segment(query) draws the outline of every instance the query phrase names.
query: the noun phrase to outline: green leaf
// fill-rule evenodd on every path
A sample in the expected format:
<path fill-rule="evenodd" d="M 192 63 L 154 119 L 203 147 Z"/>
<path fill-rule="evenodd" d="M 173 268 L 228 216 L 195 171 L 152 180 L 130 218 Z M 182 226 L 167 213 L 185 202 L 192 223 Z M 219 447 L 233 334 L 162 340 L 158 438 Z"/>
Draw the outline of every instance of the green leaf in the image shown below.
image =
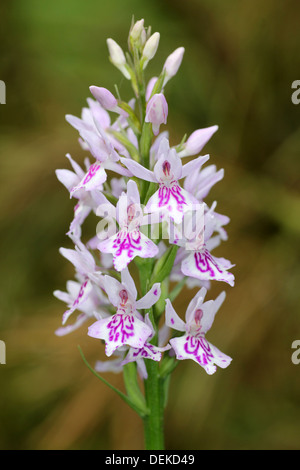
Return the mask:
<path fill-rule="evenodd" d="M 127 396 L 122 392 L 115 387 L 102 377 L 92 368 L 86 359 L 79 345 L 78 347 L 79 351 L 83 360 L 85 364 L 91 372 L 117 394 L 121 398 L 135 411 L 143 418 L 144 417 L 148 414 L 148 411 L 146 407 L 141 408 Z"/>
<path fill-rule="evenodd" d="M 162 282 L 170 273 L 174 264 L 174 261 L 179 247 L 174 245 L 170 247 L 156 263 L 153 272 L 151 280 L 151 287 L 154 283 L 158 282 Z"/>

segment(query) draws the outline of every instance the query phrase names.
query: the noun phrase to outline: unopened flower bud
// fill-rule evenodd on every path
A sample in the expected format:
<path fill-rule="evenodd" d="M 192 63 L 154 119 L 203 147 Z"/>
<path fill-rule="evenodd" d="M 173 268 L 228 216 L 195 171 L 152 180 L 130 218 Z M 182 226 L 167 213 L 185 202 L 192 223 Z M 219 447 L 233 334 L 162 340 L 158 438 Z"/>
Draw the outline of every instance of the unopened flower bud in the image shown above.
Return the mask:
<path fill-rule="evenodd" d="M 131 77 L 129 72 L 128 71 L 126 60 L 124 53 L 122 49 L 113 39 L 109 38 L 107 40 L 107 45 L 109 50 L 110 58 L 111 61 L 114 66 L 118 68 L 125 77 L 125 78 L 130 79 Z"/>
<path fill-rule="evenodd" d="M 152 127 L 154 135 L 158 135 L 160 125 L 167 122 L 168 111 L 168 107 L 167 102 L 163 94 L 159 93 L 154 95 L 149 101 L 147 105 L 146 112 L 145 122 L 148 122 L 152 123 Z"/>
<path fill-rule="evenodd" d="M 214 133 L 218 130 L 218 126 L 217 125 L 202 129 L 195 130 L 187 140 L 182 149 L 178 154 L 179 157 L 182 157 L 195 155 L 200 152 L 205 145 L 210 139 Z"/>
<path fill-rule="evenodd" d="M 144 19 L 140 19 L 142 20 L 137 21 L 132 28 L 130 34 L 130 39 L 135 42 L 136 41 L 138 41 L 143 33 L 144 29 Z"/>
<path fill-rule="evenodd" d="M 160 37 L 160 33 L 156 32 L 148 39 L 144 47 L 142 56 L 143 68 L 144 69 L 145 69 L 149 61 L 153 58 L 156 53 L 159 43 Z"/>
<path fill-rule="evenodd" d="M 90 89 L 91 92 L 94 97 L 100 104 L 103 108 L 109 111 L 112 111 L 122 115 L 127 116 L 128 114 L 118 106 L 118 101 L 115 97 L 110 91 L 103 87 L 91 86 Z"/>
<path fill-rule="evenodd" d="M 174 76 L 175 76 L 181 64 L 183 56 L 185 50 L 183 47 L 179 47 L 167 58 L 164 65 L 163 70 L 165 72 L 165 76 L 164 85 Z"/>

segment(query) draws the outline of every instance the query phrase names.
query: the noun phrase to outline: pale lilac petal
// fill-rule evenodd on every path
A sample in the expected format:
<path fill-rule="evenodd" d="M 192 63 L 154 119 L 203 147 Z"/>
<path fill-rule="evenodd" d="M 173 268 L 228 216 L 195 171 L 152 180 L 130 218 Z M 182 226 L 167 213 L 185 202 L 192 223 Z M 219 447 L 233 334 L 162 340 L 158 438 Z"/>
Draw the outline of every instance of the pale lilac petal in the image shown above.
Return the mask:
<path fill-rule="evenodd" d="M 78 190 L 83 189 L 87 191 L 91 191 L 97 189 L 101 190 L 104 182 L 106 181 L 107 177 L 106 173 L 103 167 L 104 166 L 97 162 L 90 167 L 88 172 L 77 186 L 73 187 L 71 191 L 71 195 Z"/>
<path fill-rule="evenodd" d="M 201 327 L 201 332 L 205 334 L 211 327 L 214 321 L 215 316 L 224 301 L 226 296 L 225 292 L 222 292 L 217 298 L 215 301 L 211 301 L 207 302 L 203 305 L 202 311 L 203 315 L 200 321 Z"/>
<path fill-rule="evenodd" d="M 127 195 L 130 204 L 134 203 L 136 204 L 140 204 L 140 196 L 137 184 L 136 183 L 134 180 L 129 180 L 127 184 Z"/>
<path fill-rule="evenodd" d="M 73 159 L 69 153 L 68 154 L 67 152 L 66 157 L 69 161 L 74 171 L 78 176 L 80 179 L 84 176 L 85 172 L 84 171 L 77 162 Z"/>
<path fill-rule="evenodd" d="M 85 220 L 86 218 L 90 213 L 92 209 L 88 206 L 83 203 L 79 202 L 78 202 L 74 208 L 74 217 L 70 225 L 69 230 L 67 234 L 68 236 L 80 238 L 81 232 L 81 226 Z"/>
<path fill-rule="evenodd" d="M 67 188 L 69 192 L 70 192 L 73 187 L 78 184 L 79 180 L 78 176 L 73 172 L 71 170 L 63 169 L 57 169 L 55 172 L 58 180 Z"/>
<path fill-rule="evenodd" d="M 112 305 L 116 307 L 118 306 L 120 301 L 119 294 L 119 293 L 122 288 L 122 286 L 120 282 L 116 279 L 110 276 L 106 275 L 104 277 L 104 288 L 107 295 Z"/>
<path fill-rule="evenodd" d="M 108 149 L 104 141 L 99 134 L 94 131 L 83 130 L 79 133 L 85 144 L 84 149 L 88 149 L 94 157 L 94 158 L 100 162 L 104 162 L 110 157 L 110 153 L 111 149 Z"/>
<path fill-rule="evenodd" d="M 181 177 L 183 178 L 190 174 L 194 172 L 198 169 L 209 159 L 209 155 L 204 155 L 206 156 L 201 156 L 185 164 L 182 168 L 182 173 Z"/>
<path fill-rule="evenodd" d="M 139 375 L 140 376 L 142 380 L 147 380 L 148 376 L 148 375 L 145 363 L 143 359 L 139 359 L 135 362 L 137 362 L 137 368 Z"/>
<path fill-rule="evenodd" d="M 157 302 L 160 297 L 161 293 L 161 290 L 160 283 L 155 283 L 147 294 L 136 302 L 136 308 L 139 309 L 147 309 L 149 308 Z"/>
<path fill-rule="evenodd" d="M 145 168 L 141 165 L 135 161 L 131 159 L 123 158 L 121 156 L 120 160 L 128 169 L 132 174 L 133 175 L 144 180 L 152 182 L 156 182 L 156 179 L 153 172 Z"/>
<path fill-rule="evenodd" d="M 108 113 L 100 104 L 100 103 L 90 98 L 86 98 L 91 112 L 91 116 L 95 125 L 95 123 L 100 124 L 100 125 L 103 129 L 107 129 L 110 125 L 111 122 L 110 117 Z"/>
<path fill-rule="evenodd" d="M 131 171 L 126 168 L 122 167 L 122 165 L 112 161 L 106 161 L 105 164 L 105 168 L 119 174 L 120 175 L 128 177 L 130 177 L 133 175 Z"/>
<path fill-rule="evenodd" d="M 90 281 L 89 280 L 85 280 L 81 286 L 78 295 L 69 309 L 64 312 L 63 317 L 62 323 L 65 324 L 69 317 L 76 309 L 80 307 L 81 304 L 85 302 L 88 298 L 92 290 L 92 285 Z"/>
<path fill-rule="evenodd" d="M 92 254 L 86 249 L 79 250 L 77 246 L 75 250 L 63 248 L 59 249 L 60 254 L 67 259 L 76 267 L 77 271 L 84 275 L 88 274 L 90 272 L 94 271 L 96 267 L 94 258 Z"/>
<path fill-rule="evenodd" d="M 153 167 L 155 163 L 156 160 L 160 157 L 159 152 L 160 145 L 163 140 L 165 140 L 168 142 L 169 135 L 168 131 L 163 131 L 157 136 L 154 142 L 151 147 L 150 152 L 150 159 L 151 167 Z"/>
<path fill-rule="evenodd" d="M 185 323 L 178 315 L 172 305 L 171 301 L 168 299 L 166 299 L 165 324 L 169 327 L 178 331 L 186 331 L 186 327 Z"/>
<path fill-rule="evenodd" d="M 100 373 L 111 372 L 117 374 L 123 371 L 123 366 L 121 365 L 122 359 L 123 358 L 118 358 L 113 360 L 107 361 L 97 361 L 95 365 L 95 371 Z"/>
<path fill-rule="evenodd" d="M 149 100 L 151 96 L 152 92 L 154 86 L 157 81 L 158 77 L 152 77 L 149 81 L 147 85 L 146 92 L 146 101 L 150 101 Z"/>
<path fill-rule="evenodd" d="M 68 123 L 74 128 L 80 132 L 83 130 L 87 130 L 90 131 L 93 129 L 92 125 L 77 117 L 72 115 L 66 115 L 65 118 Z"/>
<path fill-rule="evenodd" d="M 200 173 L 201 177 L 197 186 L 197 191 L 195 195 L 198 199 L 203 200 L 208 194 L 210 190 L 215 184 L 223 179 L 224 175 L 224 171 L 225 170 L 221 169 L 217 172 L 215 172 L 207 176 L 202 178 L 201 174 L 204 170 Z"/>
<path fill-rule="evenodd" d="M 55 290 L 53 293 L 54 296 L 58 299 L 68 304 L 72 304 L 70 303 L 74 300 L 71 297 L 69 292 L 59 291 L 61 290 Z"/>
<path fill-rule="evenodd" d="M 137 295 L 137 291 L 134 280 L 133 279 L 127 267 L 121 273 L 121 281 L 123 285 L 126 289 L 130 295 L 133 301 L 134 300 L 135 302 Z"/>
<path fill-rule="evenodd" d="M 186 319 L 186 323 L 189 323 L 191 320 L 191 318 L 196 309 L 201 308 L 199 307 L 203 304 L 207 291 L 203 286 L 193 298 L 190 302 L 187 308 L 185 317 Z"/>
<path fill-rule="evenodd" d="M 111 194 L 117 198 L 119 198 L 121 194 L 126 188 L 126 183 L 124 178 L 111 178 L 110 182 L 111 188 Z"/>
<path fill-rule="evenodd" d="M 68 325 L 63 327 L 58 328 L 55 332 L 56 336 L 64 336 L 75 331 L 81 327 L 89 318 L 89 317 L 87 314 L 83 313 L 79 315 L 78 316 L 76 320 L 72 325 Z"/>

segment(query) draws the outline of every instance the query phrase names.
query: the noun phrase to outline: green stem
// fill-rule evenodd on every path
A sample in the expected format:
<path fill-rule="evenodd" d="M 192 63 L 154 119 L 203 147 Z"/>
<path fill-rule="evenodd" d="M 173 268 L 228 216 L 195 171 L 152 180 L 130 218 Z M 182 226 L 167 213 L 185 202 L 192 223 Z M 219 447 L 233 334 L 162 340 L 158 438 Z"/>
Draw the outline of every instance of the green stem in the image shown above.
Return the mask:
<path fill-rule="evenodd" d="M 145 381 L 145 394 L 147 406 L 149 413 L 144 419 L 145 449 L 148 450 L 164 450 L 164 406 L 163 397 L 162 382 L 159 376 L 159 363 L 151 360 L 145 360 L 148 374 L 148 378 Z"/>

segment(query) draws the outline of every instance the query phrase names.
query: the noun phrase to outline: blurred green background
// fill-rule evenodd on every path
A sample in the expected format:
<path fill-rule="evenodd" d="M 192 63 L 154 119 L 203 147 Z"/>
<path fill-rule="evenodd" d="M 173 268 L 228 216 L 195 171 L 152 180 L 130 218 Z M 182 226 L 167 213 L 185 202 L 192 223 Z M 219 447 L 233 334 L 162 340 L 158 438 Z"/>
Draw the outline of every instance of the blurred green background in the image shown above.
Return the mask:
<path fill-rule="evenodd" d="M 124 403 L 91 374 L 80 358 L 77 346 L 81 346 L 91 365 L 104 354 L 101 344 L 86 336 L 86 326 L 66 338 L 57 338 L 53 333 L 60 323 L 65 306 L 51 295 L 54 289 L 64 290 L 67 279 L 73 278 L 73 267 L 57 253 L 60 246 L 71 246 L 65 234 L 72 218 L 73 204 L 63 186 L 55 179 L 55 168 L 68 168 L 67 151 L 81 163 L 84 154 L 77 143 L 77 133 L 65 121 L 65 113 L 79 115 L 92 85 L 104 86 L 113 91 L 116 83 L 124 99 L 130 100 L 131 93 L 127 82 L 108 60 L 106 38 L 112 37 L 125 49 L 132 15 L 161 33 L 160 49 L 148 68 L 149 77 L 159 73 L 166 57 L 177 47 L 184 46 L 186 51 L 179 74 L 165 87 L 169 107 L 168 127 L 173 145 L 197 128 L 218 124 L 220 129 L 204 149 L 211 154 L 210 162 L 225 170 L 225 177 L 211 192 L 207 202 L 218 201 L 217 211 L 230 217 L 229 240 L 215 251 L 235 263 L 236 287 L 213 286 L 208 298 L 213 298 L 225 287 L 227 298 L 208 336 L 210 341 L 233 358 L 232 366 L 211 376 L 191 361 L 182 362 L 173 374 L 166 417 L 166 447 L 170 449 L 300 449 L 300 367 L 291 362 L 291 343 L 300 336 L 299 291 L 300 276 L 299 257 L 300 208 L 299 191 L 300 107 L 291 102 L 291 83 L 300 78 L 299 1 L 219 0 L 108 0 L 3 0 L 0 4 L 0 77 L 7 85 L 7 104 L 0 107 L 0 190 L 1 258 L 0 339 L 6 341 L 7 365 L 0 365 L 0 449 L 143 449 L 142 422 Z M 186 291 L 176 303 L 178 312 L 184 313 L 188 298 L 196 292 Z M 108 380 L 122 388 L 122 377 L 106 374 Z"/>

